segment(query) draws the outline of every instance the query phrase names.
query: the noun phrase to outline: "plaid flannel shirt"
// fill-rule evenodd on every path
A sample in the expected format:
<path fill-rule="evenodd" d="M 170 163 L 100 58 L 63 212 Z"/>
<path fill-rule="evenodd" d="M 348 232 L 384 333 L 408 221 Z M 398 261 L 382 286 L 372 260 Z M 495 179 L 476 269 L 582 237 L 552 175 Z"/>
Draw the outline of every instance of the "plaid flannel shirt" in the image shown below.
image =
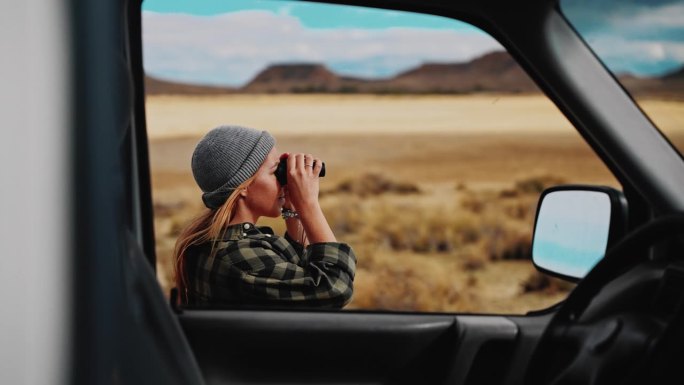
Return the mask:
<path fill-rule="evenodd" d="M 256 227 L 249 222 L 228 227 L 224 237 L 216 243 L 217 251 L 214 256 L 210 256 L 211 242 L 190 248 L 187 265 L 190 281 L 188 297 L 190 305 L 208 306 L 237 304 L 248 305 L 298 305 L 308 307 L 342 307 L 351 300 L 355 272 L 356 258 L 352 250 L 347 244 L 332 242 L 311 244 L 305 248 L 285 234 L 285 238 L 276 236 L 269 227 Z"/>

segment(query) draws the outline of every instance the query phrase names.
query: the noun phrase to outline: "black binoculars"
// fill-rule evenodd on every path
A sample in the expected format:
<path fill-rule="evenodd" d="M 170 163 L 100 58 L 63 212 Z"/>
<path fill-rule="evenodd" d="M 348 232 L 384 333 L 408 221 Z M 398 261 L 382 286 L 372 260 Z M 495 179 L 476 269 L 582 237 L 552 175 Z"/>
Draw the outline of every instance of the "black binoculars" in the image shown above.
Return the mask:
<path fill-rule="evenodd" d="M 281 159 L 279 163 L 275 173 L 278 183 L 282 186 L 287 185 L 287 158 L 285 157 Z M 325 164 L 324 162 L 318 177 L 324 177 L 326 173 Z M 315 166 L 315 161 L 314 164 Z"/>

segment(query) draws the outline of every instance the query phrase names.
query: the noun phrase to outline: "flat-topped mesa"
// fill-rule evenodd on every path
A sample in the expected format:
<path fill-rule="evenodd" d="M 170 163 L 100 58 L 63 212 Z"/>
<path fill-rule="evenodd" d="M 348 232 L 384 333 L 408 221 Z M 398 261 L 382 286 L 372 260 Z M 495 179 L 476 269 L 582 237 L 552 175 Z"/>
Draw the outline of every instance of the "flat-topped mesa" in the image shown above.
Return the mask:
<path fill-rule="evenodd" d="M 260 72 L 257 76 L 240 90 L 244 92 L 269 93 L 314 92 L 327 92 L 336 91 L 340 87 L 342 80 L 339 76 L 330 71 L 327 67 L 321 64 L 313 63 L 293 63 L 291 64 L 280 64 L 272 65 Z"/>
<path fill-rule="evenodd" d="M 416 94 L 442 93 L 449 94 L 500 93 L 509 94 L 520 93 L 527 94 L 540 92 L 537 86 L 510 55 L 504 51 L 493 51 L 466 62 L 448 63 L 424 63 L 419 66 L 400 73 L 392 77 L 379 79 L 359 78 L 336 74 L 323 64 L 317 63 L 284 63 L 272 65 L 261 71 L 246 85 L 240 88 L 202 86 L 169 82 L 150 77 L 146 78 L 146 90 L 148 94 L 204 94 L 211 95 L 237 93 L 362 93 L 383 94 L 387 93 Z M 684 66 L 659 77 L 640 77 L 628 74 L 618 74 L 620 81 L 634 96 L 662 97 L 680 100 L 684 97 Z"/>

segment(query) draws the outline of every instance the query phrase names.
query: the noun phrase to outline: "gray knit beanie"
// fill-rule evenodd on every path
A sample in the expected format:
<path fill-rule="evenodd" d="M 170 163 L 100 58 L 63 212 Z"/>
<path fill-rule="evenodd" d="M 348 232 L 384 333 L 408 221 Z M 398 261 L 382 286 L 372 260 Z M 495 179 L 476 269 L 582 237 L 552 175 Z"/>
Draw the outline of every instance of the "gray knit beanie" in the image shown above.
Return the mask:
<path fill-rule="evenodd" d="M 205 205 L 211 209 L 215 209 L 223 205 L 232 192 L 240 185 L 256 173 L 275 144 L 275 139 L 267 132 L 239 126 L 219 126 L 206 134 L 197 145 L 193 153 L 191 165 L 194 178 L 203 193 L 202 198 Z"/>

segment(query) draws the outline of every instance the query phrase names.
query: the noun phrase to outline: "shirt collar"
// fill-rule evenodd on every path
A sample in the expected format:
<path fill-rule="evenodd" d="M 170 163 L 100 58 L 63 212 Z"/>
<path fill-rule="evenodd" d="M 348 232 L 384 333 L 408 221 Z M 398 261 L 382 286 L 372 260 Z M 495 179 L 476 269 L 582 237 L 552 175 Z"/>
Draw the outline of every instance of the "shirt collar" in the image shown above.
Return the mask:
<path fill-rule="evenodd" d="M 273 232 L 270 228 L 266 227 L 258 227 L 253 224 L 248 222 L 243 222 L 245 223 L 240 223 L 231 225 L 227 227 L 222 238 L 223 240 L 228 241 L 234 241 L 242 239 L 249 235 L 264 234 L 273 234 Z"/>

